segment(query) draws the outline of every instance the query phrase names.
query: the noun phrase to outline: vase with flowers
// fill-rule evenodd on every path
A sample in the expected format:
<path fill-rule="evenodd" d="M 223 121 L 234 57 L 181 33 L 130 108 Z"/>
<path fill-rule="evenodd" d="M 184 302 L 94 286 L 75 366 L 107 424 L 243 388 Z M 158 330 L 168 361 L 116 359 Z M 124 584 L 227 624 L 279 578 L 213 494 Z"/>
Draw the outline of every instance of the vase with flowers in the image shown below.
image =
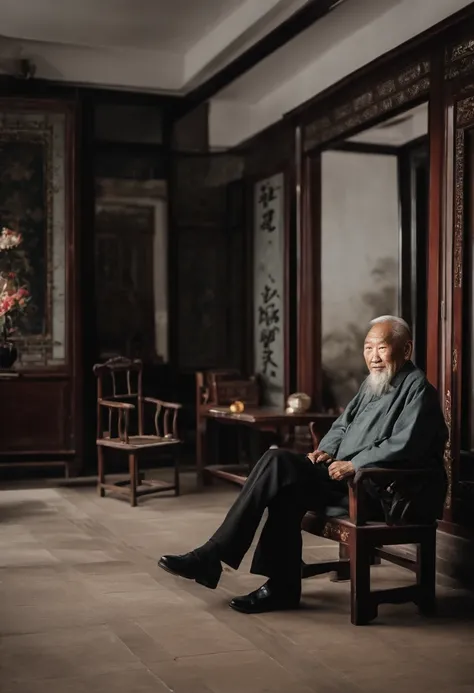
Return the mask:
<path fill-rule="evenodd" d="M 20 245 L 22 241 L 21 234 L 10 229 L 3 227 L 0 234 L 0 369 L 10 369 L 17 359 L 17 350 L 14 340 L 14 335 L 17 329 L 16 324 L 17 320 L 26 309 L 29 301 L 29 292 L 26 285 L 22 283 L 15 251 Z"/>

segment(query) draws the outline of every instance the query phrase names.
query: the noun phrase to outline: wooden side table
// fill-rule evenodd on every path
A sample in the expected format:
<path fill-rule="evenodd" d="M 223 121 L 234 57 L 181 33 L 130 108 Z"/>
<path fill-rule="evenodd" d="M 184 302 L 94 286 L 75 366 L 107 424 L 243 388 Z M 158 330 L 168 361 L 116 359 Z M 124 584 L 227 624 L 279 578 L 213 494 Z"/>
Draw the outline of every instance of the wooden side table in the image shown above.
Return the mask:
<path fill-rule="evenodd" d="M 246 410 L 240 414 L 233 414 L 225 407 L 210 407 L 203 417 L 203 435 L 204 443 L 201 456 L 197 459 L 198 475 L 199 481 L 204 483 L 214 477 L 220 478 L 241 486 L 245 483 L 249 470 L 249 466 L 238 462 L 234 464 L 234 460 L 228 461 L 229 451 L 225 451 L 219 440 L 219 429 L 224 426 L 239 427 L 247 427 L 256 432 L 259 438 L 259 445 L 255 446 L 253 463 L 257 462 L 258 457 L 268 448 L 268 435 L 271 434 L 278 442 L 282 442 L 284 431 L 299 426 L 308 426 L 313 421 L 315 425 L 315 432 L 321 437 L 328 431 L 337 416 L 329 414 L 312 412 L 306 412 L 302 414 L 288 414 L 283 410 L 265 407 L 260 407 Z M 223 464 L 223 457 L 227 457 L 227 464 Z"/>

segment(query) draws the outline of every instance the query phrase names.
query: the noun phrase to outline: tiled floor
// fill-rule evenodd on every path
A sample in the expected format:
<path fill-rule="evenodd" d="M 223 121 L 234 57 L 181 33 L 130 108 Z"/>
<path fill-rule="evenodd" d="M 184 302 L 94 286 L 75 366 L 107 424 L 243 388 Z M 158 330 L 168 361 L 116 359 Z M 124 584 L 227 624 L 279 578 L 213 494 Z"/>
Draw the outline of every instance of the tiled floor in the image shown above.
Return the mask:
<path fill-rule="evenodd" d="M 156 568 L 156 558 L 163 553 L 185 551 L 207 539 L 236 495 L 235 489 L 219 485 L 197 494 L 192 476 L 185 480 L 186 493 L 179 498 L 153 497 L 134 510 L 116 498 L 99 499 L 92 488 L 63 488 L 0 491 L 0 578 L 1 582 L 0 633 L 0 688 L 3 693 L 162 693 L 304 693 L 413 692 L 427 689 L 432 693 L 474 691 L 474 606 L 468 596 L 440 587 L 440 616 L 427 622 L 409 605 L 382 608 L 377 623 L 357 629 L 349 624 L 348 583 L 335 584 L 322 577 L 306 581 L 302 610 L 249 617 L 232 611 L 226 605 L 232 595 L 248 592 L 263 581 L 247 573 L 248 562 L 237 572 L 226 569 L 218 589 L 212 592 L 191 582 L 178 579 Z M 305 557 L 332 557 L 337 547 L 315 537 L 305 536 Z M 405 580 L 400 570 L 384 566 L 373 569 L 374 580 L 386 584 Z"/>

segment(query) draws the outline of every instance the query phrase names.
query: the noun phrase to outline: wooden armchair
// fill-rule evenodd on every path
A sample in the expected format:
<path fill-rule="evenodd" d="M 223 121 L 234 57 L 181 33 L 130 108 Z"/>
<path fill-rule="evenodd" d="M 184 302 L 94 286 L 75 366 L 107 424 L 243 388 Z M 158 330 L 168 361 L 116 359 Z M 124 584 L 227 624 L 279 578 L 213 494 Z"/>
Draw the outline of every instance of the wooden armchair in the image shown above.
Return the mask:
<path fill-rule="evenodd" d="M 93 371 L 97 378 L 97 437 L 98 461 L 98 491 L 102 498 L 107 490 L 129 498 L 131 506 L 136 507 L 138 497 L 173 489 L 178 496 L 180 491 L 179 468 L 179 455 L 181 444 L 178 432 L 178 415 L 181 404 L 143 396 L 142 387 L 142 362 L 119 357 L 94 366 Z M 167 483 L 156 480 L 144 480 L 139 470 L 139 457 L 149 452 L 158 453 L 166 453 L 172 457 L 174 464 L 174 483 Z M 129 466 L 129 479 L 114 482 L 106 482 L 104 461 L 104 448 L 110 448 L 127 455 Z M 150 435 L 144 435 L 144 424 L 145 404 L 150 405 L 154 408 L 154 420 L 155 432 Z M 135 416 L 137 434 L 131 435 L 130 430 L 132 416 Z M 108 427 L 103 426 L 106 418 Z"/>
<path fill-rule="evenodd" d="M 217 371 L 196 372 L 196 405 L 198 410 L 204 408 L 212 406 L 226 406 L 237 400 L 241 400 L 249 407 L 257 407 L 260 402 L 260 388 L 256 375 L 249 378 L 243 378 L 236 370 L 215 370 Z"/>
<path fill-rule="evenodd" d="M 414 602 L 422 615 L 433 615 L 436 609 L 435 583 L 436 579 L 436 523 L 426 524 L 390 524 L 390 520 L 375 522 L 368 519 L 365 498 L 365 481 L 370 479 L 386 488 L 394 482 L 417 481 L 429 478 L 430 472 L 422 469 L 399 470 L 372 468 L 359 470 L 349 482 L 349 515 L 336 517 L 322 517 L 313 512 L 307 513 L 302 524 L 303 529 L 313 534 L 339 542 L 339 560 L 302 565 L 302 577 L 306 578 L 335 571 L 337 580 L 351 580 L 351 622 L 355 625 L 364 625 L 376 618 L 379 605 L 385 603 L 399 603 Z M 370 567 L 383 559 L 415 572 L 416 580 L 414 585 L 381 590 L 371 590 L 370 577 Z M 407 544 L 416 544 L 415 558 L 404 556 L 387 548 Z M 312 430 L 315 449 L 318 443 Z M 331 515 L 331 508 L 326 512 Z"/>
<path fill-rule="evenodd" d="M 225 407 L 237 400 L 243 401 L 247 407 L 254 408 L 259 406 L 261 394 L 259 382 L 255 376 L 244 378 L 235 370 L 216 370 L 196 373 L 196 463 L 199 482 L 203 482 L 206 453 L 205 447 L 206 431 L 206 420 L 205 413 L 212 407 Z"/>

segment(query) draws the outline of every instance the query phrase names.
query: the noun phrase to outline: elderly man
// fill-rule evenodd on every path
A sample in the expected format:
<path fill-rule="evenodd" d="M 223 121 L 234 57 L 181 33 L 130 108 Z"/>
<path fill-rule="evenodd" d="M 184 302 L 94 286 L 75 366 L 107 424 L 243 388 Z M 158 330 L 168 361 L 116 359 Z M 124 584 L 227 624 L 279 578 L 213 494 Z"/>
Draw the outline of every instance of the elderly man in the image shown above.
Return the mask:
<path fill-rule="evenodd" d="M 270 579 L 254 593 L 231 600 L 230 607 L 242 612 L 254 613 L 298 607 L 301 594 L 301 520 L 308 509 L 323 511 L 330 506 L 342 515 L 347 513 L 347 479 L 363 466 L 391 467 L 414 466 L 433 470 L 430 480 L 421 495 L 424 501 L 415 508 L 417 522 L 434 521 L 441 511 L 446 488 L 443 460 L 447 431 L 436 391 L 411 361 L 412 345 L 410 330 L 406 322 L 394 316 L 384 316 L 374 320 L 365 340 L 364 356 L 370 374 L 357 394 L 320 442 L 319 449 L 305 456 L 285 450 L 270 449 L 259 460 L 219 529 L 204 545 L 182 556 L 162 556 L 158 566 L 172 573 L 195 581 L 209 588 L 217 587 L 222 570 L 222 562 L 237 570 L 251 544 L 265 510 L 268 515 L 254 555 L 251 572 L 266 576 Z M 383 489 L 368 488 L 373 504 L 373 517 L 381 511 Z"/>

